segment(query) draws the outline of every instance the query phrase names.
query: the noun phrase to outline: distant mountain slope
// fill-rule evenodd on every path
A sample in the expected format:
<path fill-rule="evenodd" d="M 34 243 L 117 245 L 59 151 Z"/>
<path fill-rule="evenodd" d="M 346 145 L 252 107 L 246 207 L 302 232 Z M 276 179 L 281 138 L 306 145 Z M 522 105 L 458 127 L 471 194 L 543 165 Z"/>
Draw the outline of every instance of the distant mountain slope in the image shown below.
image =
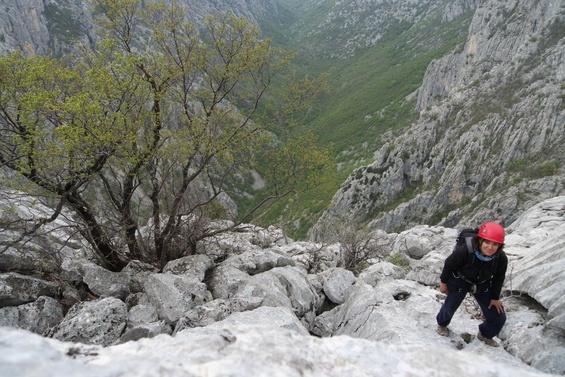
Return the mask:
<path fill-rule="evenodd" d="M 482 2 L 474 15 L 463 51 L 450 54 L 430 64 L 418 95 L 417 107 L 421 118 L 404 134 L 388 133 L 386 144 L 376 152 L 374 162 L 355 171 L 342 186 L 312 232 L 313 238 L 322 238 L 345 220 L 387 230 L 399 230 L 422 223 L 452 226 L 475 225 L 487 219 L 509 224 L 526 208 L 543 199 L 563 194 L 565 187 L 564 154 L 565 136 L 565 2 L 561 0 L 546 0 L 535 2 L 525 0 L 504 2 L 491 0 Z"/>
<path fill-rule="evenodd" d="M 94 38 L 85 0 L 67 0 L 61 5 L 57 1 L 29 0 L 16 1 L 10 0 L 0 0 L 0 54 L 5 54 L 17 50 L 22 50 L 27 56 L 52 54 L 56 56 L 60 56 L 70 51 L 74 40 L 78 39 L 89 42 Z"/>
<path fill-rule="evenodd" d="M 301 10 L 301 16 L 290 29 L 291 44 L 302 51 L 306 51 L 317 59 L 326 58 L 348 59 L 358 56 L 359 52 L 378 45 L 380 41 L 391 35 L 398 35 L 414 27 L 422 30 L 422 25 L 426 24 L 430 28 L 419 37 L 429 38 L 432 34 L 429 29 L 434 27 L 439 28 L 440 24 L 451 21 L 468 11 L 476 8 L 480 0 L 418 0 L 386 1 L 344 0 L 342 1 L 304 1 Z M 428 39 L 425 49 L 432 49 L 436 47 L 432 39 Z M 417 47 L 417 36 L 411 43 L 410 49 Z M 437 34 L 435 42 L 442 42 Z M 401 50 L 407 46 L 398 46 Z"/>
<path fill-rule="evenodd" d="M 396 230 L 423 223 L 455 226 L 488 218 L 508 223 L 525 208 L 540 200 L 563 192 L 563 115 L 565 85 L 563 75 L 564 0 L 525 1 L 463 0 L 343 0 L 339 1 L 295 0 L 181 0 L 190 6 L 192 19 L 196 21 L 216 10 L 228 10 L 256 23 L 278 43 L 300 52 L 295 67 L 298 72 L 310 75 L 329 72 L 332 91 L 321 98 L 304 120 L 304 124 L 320 137 L 320 142 L 333 146 L 338 175 L 335 182 L 310 194 L 272 208 L 271 212 L 260 219 L 261 225 L 278 224 L 294 238 L 303 238 L 317 221 L 311 235 L 317 239 L 330 231 L 337 221 L 348 220 L 388 230 Z M 75 37 L 93 43 L 95 39 L 85 0 L 29 0 L 16 4 L 11 0 L 0 0 L 0 54 L 19 49 L 30 55 L 51 53 L 58 57 L 68 52 Z"/>
<path fill-rule="evenodd" d="M 331 92 L 321 97 L 304 121 L 305 126 L 319 136 L 321 144 L 332 145 L 337 166 L 336 182 L 298 198 L 289 205 L 280 205 L 264 220 L 280 225 L 294 237 L 302 238 L 321 215 L 320 209 L 326 208 L 339 186 L 356 167 L 370 163 L 374 154 L 383 144 L 382 136 L 389 130 L 401 130 L 416 121 L 419 115 L 416 110 L 417 90 L 421 84 L 427 67 L 431 61 L 462 47 L 466 39 L 471 18 L 479 1 L 452 0 L 400 1 L 367 1 L 346 0 L 337 2 L 304 1 L 299 7 L 298 15 L 286 34 L 286 45 L 299 53 L 296 63 L 296 70 L 310 74 L 329 73 Z M 289 8 L 295 0 L 277 0 Z"/>

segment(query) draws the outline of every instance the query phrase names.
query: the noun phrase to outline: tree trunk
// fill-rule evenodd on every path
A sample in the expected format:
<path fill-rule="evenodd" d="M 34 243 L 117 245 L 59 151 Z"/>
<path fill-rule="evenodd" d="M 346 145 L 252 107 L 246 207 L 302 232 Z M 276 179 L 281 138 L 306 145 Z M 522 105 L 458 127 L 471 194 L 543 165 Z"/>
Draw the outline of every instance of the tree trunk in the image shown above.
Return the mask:
<path fill-rule="evenodd" d="M 67 201 L 71 209 L 77 213 L 84 222 L 86 227 L 82 230 L 83 234 L 93 247 L 98 257 L 101 266 L 111 271 L 121 271 L 127 264 L 127 262 L 121 259 L 91 210 L 87 202 L 82 199 L 79 194 L 75 193 L 67 196 Z"/>

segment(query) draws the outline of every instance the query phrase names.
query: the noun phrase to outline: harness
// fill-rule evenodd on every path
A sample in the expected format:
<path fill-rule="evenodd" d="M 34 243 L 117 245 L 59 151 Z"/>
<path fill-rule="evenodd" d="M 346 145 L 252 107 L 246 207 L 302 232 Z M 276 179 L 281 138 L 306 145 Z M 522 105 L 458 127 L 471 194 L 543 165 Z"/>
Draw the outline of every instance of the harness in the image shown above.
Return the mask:
<path fill-rule="evenodd" d="M 468 290 L 464 288 L 459 288 L 458 291 L 461 292 L 470 292 L 474 294 L 478 291 L 478 286 L 480 286 L 489 281 L 491 279 L 487 279 L 483 281 L 479 282 L 473 282 L 469 280 L 459 273 L 458 271 L 453 271 L 453 276 L 458 279 L 462 280 L 468 284 L 469 284 L 470 288 Z M 482 291 L 487 292 L 489 288 L 489 287 L 487 287 Z"/>

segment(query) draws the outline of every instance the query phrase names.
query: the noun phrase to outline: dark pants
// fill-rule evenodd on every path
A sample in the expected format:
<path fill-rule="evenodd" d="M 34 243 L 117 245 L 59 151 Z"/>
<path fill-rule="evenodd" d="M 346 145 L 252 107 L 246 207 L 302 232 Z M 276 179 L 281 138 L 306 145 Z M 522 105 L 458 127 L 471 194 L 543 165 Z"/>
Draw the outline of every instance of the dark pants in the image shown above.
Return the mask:
<path fill-rule="evenodd" d="M 479 304 L 484 315 L 485 319 L 479 326 L 479 330 L 484 337 L 491 338 L 499 334 L 506 320 L 506 313 L 498 313 L 497 309 L 493 306 L 489 309 L 488 307 L 492 298 L 491 297 L 490 283 L 477 286 L 477 291 L 473 295 Z M 470 290 L 471 285 L 460 279 L 452 278 L 448 282 L 448 293 L 444 303 L 436 317 L 438 325 L 443 326 L 448 326 L 453 316 Z"/>

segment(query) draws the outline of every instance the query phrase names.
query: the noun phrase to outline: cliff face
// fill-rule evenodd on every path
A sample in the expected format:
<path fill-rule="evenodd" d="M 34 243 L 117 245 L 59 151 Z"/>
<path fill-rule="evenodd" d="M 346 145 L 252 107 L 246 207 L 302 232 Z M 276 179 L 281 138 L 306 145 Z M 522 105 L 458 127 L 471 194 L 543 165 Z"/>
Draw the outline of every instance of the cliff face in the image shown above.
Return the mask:
<path fill-rule="evenodd" d="M 28 56 L 52 54 L 56 56 L 61 56 L 70 51 L 77 40 L 92 44 L 95 40 L 94 30 L 89 14 L 89 1 L 83 0 L 19 0 L 15 2 L 11 0 L 0 0 L 0 54 L 4 55 L 12 51 L 21 50 Z M 196 22 L 208 15 L 217 11 L 230 11 L 239 16 L 245 17 L 253 22 L 257 22 L 257 18 L 267 15 L 273 19 L 277 18 L 278 12 L 274 0 L 260 1 L 253 0 L 215 1 L 180 0 L 189 8 L 191 20 Z"/>
<path fill-rule="evenodd" d="M 565 187 L 563 146 L 565 142 L 565 23 L 564 18 L 565 2 L 561 0 L 546 0 L 535 2 L 520 0 L 502 2 L 492 0 L 481 2 L 475 12 L 466 42 L 462 49 L 433 62 L 429 66 L 418 95 L 417 109 L 421 118 L 402 135 L 388 134 L 386 145 L 376 152 L 373 164 L 358 169 L 349 177 L 334 197 L 331 205 L 311 231 L 313 238 L 323 238 L 339 223 L 345 220 L 388 230 L 398 230 L 422 223 L 446 225 L 452 227 L 474 225 L 489 219 L 508 225 L 526 208 L 543 199 L 563 194 Z"/>
<path fill-rule="evenodd" d="M 65 55 L 72 47 L 74 40 L 81 40 L 90 44 L 93 40 L 92 28 L 87 11 L 87 6 L 85 0 L 66 0 L 62 1 L 44 0 L 23 0 L 15 2 L 11 0 L 0 0 L 0 45 L 0 54 L 4 55 L 12 51 L 20 50 L 28 56 L 52 54 L 56 56 Z"/>

